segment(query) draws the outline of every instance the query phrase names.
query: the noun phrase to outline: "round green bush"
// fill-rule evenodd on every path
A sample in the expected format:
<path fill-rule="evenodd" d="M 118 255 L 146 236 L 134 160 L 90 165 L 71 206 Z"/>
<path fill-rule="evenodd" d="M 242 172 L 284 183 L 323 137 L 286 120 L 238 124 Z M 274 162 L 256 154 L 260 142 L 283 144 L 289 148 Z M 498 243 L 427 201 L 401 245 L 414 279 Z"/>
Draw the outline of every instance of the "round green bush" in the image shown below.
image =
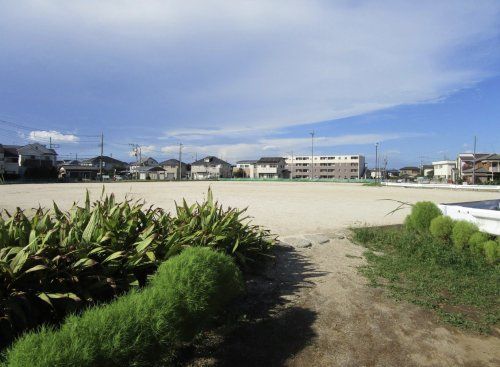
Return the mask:
<path fill-rule="evenodd" d="M 457 250 L 463 250 L 469 243 L 470 238 L 474 233 L 478 232 L 478 227 L 472 223 L 464 220 L 456 221 L 453 228 L 452 234 L 452 238 L 453 244 Z"/>
<path fill-rule="evenodd" d="M 422 233 L 428 231 L 430 226 L 431 221 L 442 214 L 438 207 L 434 203 L 427 201 L 417 202 L 417 203 L 413 205 L 411 213 L 405 220 L 405 225 L 408 230 L 416 231 Z"/>
<path fill-rule="evenodd" d="M 470 248 L 473 253 L 478 254 L 482 254 L 483 252 L 483 244 L 490 239 L 488 234 L 483 232 L 477 231 L 470 236 L 468 243 Z"/>
<path fill-rule="evenodd" d="M 484 243 L 483 242 L 483 247 L 486 260 L 488 263 L 492 264 L 497 262 L 500 261 L 500 244 L 496 241 L 490 240 Z"/>
<path fill-rule="evenodd" d="M 429 229 L 433 237 L 442 241 L 448 242 L 451 238 L 452 233 L 454 224 L 454 221 L 450 217 L 441 215 L 436 217 L 431 221 Z"/>
<path fill-rule="evenodd" d="M 230 300 L 238 295 L 243 289 L 241 273 L 230 256 L 202 247 L 186 249 L 179 255 L 172 258 L 160 265 L 150 284 L 140 291 L 133 291 L 106 305 L 93 307 L 79 315 L 73 315 L 67 318 L 59 329 L 44 326 L 37 332 L 29 332 L 16 341 L 5 354 L 4 367 L 46 367 L 79 366 L 84 367 L 103 366 L 112 367 L 149 365 L 159 362 L 159 358 L 169 358 L 182 343 L 190 340 L 206 326 L 223 308 Z"/>

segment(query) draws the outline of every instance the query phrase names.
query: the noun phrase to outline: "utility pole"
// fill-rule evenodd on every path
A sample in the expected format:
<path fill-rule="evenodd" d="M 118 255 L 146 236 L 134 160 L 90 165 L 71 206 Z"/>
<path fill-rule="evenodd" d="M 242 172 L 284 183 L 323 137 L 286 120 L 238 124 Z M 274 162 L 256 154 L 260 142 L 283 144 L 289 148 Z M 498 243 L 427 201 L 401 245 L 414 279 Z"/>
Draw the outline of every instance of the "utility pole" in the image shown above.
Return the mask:
<path fill-rule="evenodd" d="M 182 167 L 181 169 L 182 161 L 182 148 L 183 144 L 181 143 L 179 143 L 179 155 L 178 172 L 178 180 L 181 181 L 182 179 Z"/>
<path fill-rule="evenodd" d="M 384 156 L 384 179 L 387 179 L 387 168 L 388 160 L 387 156 Z"/>
<path fill-rule="evenodd" d="M 103 181 L 103 154 L 104 142 L 103 133 L 101 133 L 100 151 L 99 169 L 100 177 L 101 181 Z"/>
<path fill-rule="evenodd" d="M 379 144 L 378 141 L 375 145 L 376 152 L 375 157 L 375 180 L 377 180 L 379 172 L 378 169 L 378 148 Z"/>
<path fill-rule="evenodd" d="M 290 179 L 293 179 L 293 175 L 294 161 L 294 154 L 293 149 L 291 152 L 287 152 L 284 154 L 291 154 L 291 158 L 290 171 Z"/>
<path fill-rule="evenodd" d="M 311 139 L 311 180 L 313 180 L 314 176 L 314 138 L 315 134 L 314 129 L 311 133 L 310 131 Z"/>
<path fill-rule="evenodd" d="M 136 179 L 138 179 L 139 175 L 139 169 L 142 161 L 141 152 L 140 146 L 138 144 L 134 144 L 130 143 L 129 146 L 131 146 L 133 149 L 134 154 L 136 158 L 137 171 L 135 172 L 136 174 Z"/>
<path fill-rule="evenodd" d="M 478 137 L 474 136 L 473 157 L 473 161 L 472 176 L 472 183 L 474 186 L 475 182 L 475 176 L 476 158 L 476 148 L 477 138 Z"/>

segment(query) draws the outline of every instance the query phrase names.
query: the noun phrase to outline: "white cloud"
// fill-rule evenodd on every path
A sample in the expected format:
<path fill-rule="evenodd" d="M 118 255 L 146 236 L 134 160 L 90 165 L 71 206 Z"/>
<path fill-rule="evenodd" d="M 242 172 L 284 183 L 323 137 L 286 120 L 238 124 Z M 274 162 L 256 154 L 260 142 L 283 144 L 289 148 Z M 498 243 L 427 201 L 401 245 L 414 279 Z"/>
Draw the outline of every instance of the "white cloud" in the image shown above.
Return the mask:
<path fill-rule="evenodd" d="M 31 131 L 28 136 L 28 139 L 34 141 L 42 141 L 47 142 L 50 140 L 54 143 L 62 143 L 60 142 L 69 143 L 76 143 L 80 140 L 76 135 L 70 134 L 64 134 L 60 132 L 52 130 L 50 131 L 40 130 L 35 131 Z"/>
<path fill-rule="evenodd" d="M 32 42 L 45 59 L 49 53 L 38 48 L 49 43 L 57 52 L 50 54 L 52 74 L 64 76 L 63 86 L 70 77 L 80 99 L 82 87 L 91 99 L 104 100 L 90 85 L 118 85 L 104 98 L 110 103 L 115 99 L 119 105 L 147 106 L 152 121 L 160 115 L 171 130 L 201 129 L 188 137 L 193 139 L 226 129 L 237 133 L 258 129 L 273 129 L 358 115 L 401 105 L 438 101 L 456 91 L 468 87 L 490 75 L 489 65 L 498 58 L 498 50 L 491 45 L 497 39 L 500 2 L 494 0 L 388 1 L 225 1 L 143 1 L 121 0 L 99 1 L 76 0 L 69 2 L 35 2 L 5 8 L 6 30 L 23 24 L 17 45 Z M 134 88 L 122 88 L 121 80 L 128 80 Z M 55 47 L 57 41 L 65 46 Z"/>

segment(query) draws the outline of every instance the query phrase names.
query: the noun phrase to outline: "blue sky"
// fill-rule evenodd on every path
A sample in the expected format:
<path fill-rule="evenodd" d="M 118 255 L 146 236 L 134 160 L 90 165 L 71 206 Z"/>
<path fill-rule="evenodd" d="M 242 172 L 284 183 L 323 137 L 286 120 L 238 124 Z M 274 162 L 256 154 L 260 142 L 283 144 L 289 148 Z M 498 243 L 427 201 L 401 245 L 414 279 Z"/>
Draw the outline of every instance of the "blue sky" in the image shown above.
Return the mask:
<path fill-rule="evenodd" d="M 478 135 L 478 150 L 500 152 L 500 1 L 494 1 L 292 1 L 147 1 L 113 0 L 91 1 L 0 1 L 0 47 L 3 55 L 0 59 L 0 142 L 6 144 L 53 140 L 63 158 L 77 153 L 82 157 L 98 155 L 98 134 L 105 133 L 105 154 L 131 161 L 129 143 L 141 144 L 144 154 L 161 159 L 174 156 L 179 142 L 184 144 L 184 157 L 189 161 L 207 154 L 217 155 L 231 162 L 263 156 L 308 153 L 310 149 L 310 130 L 316 131 L 316 152 L 337 154 L 365 154 L 371 166 L 376 142 L 381 142 L 381 153 L 393 167 L 445 158 L 454 158 L 458 152 L 472 150 L 473 135 Z"/>

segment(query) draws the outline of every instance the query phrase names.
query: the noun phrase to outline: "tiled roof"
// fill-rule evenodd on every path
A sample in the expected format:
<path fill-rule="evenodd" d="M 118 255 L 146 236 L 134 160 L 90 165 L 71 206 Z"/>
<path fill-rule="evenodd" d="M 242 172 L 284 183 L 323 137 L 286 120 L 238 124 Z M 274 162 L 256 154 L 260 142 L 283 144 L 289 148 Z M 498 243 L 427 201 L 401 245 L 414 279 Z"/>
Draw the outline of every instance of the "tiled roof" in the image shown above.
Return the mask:
<path fill-rule="evenodd" d="M 217 165 L 222 164 L 229 165 L 231 164 L 227 162 L 222 160 L 221 159 L 214 156 L 208 156 L 192 163 L 191 165 L 194 166 L 203 166 L 207 164 L 212 164 Z"/>
<path fill-rule="evenodd" d="M 282 157 L 262 157 L 255 163 L 260 164 L 278 163 L 279 163 L 283 161 L 285 159 Z"/>

